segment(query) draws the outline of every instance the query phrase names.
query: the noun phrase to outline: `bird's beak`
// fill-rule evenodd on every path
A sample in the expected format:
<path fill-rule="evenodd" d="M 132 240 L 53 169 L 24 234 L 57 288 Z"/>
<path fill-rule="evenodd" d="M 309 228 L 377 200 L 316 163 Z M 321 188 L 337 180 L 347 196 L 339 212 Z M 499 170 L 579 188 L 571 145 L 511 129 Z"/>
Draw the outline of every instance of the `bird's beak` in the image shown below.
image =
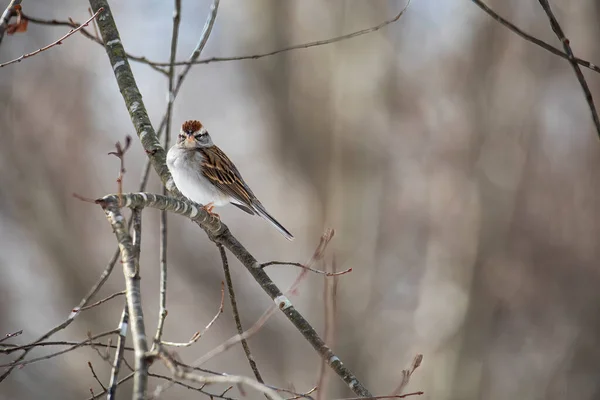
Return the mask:
<path fill-rule="evenodd" d="M 186 143 L 193 144 L 195 141 L 194 135 L 192 134 L 188 134 L 186 139 Z"/>

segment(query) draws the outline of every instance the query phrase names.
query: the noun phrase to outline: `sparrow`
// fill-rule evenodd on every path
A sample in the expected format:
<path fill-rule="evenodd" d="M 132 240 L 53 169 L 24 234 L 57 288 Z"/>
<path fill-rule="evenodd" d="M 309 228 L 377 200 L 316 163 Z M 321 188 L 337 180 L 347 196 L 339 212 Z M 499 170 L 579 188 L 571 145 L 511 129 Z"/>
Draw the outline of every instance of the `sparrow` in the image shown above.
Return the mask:
<path fill-rule="evenodd" d="M 202 204 L 204 209 L 213 215 L 212 211 L 215 206 L 223 206 L 229 203 L 252 215 L 257 214 L 273 225 L 284 237 L 290 241 L 294 239 L 293 235 L 269 214 L 245 182 L 237 168 L 222 150 L 214 144 L 209 134 L 200 121 L 190 120 L 183 123 L 177 138 L 176 144 L 169 149 L 167 156 L 167 164 L 176 185 L 184 196 L 195 202 Z"/>

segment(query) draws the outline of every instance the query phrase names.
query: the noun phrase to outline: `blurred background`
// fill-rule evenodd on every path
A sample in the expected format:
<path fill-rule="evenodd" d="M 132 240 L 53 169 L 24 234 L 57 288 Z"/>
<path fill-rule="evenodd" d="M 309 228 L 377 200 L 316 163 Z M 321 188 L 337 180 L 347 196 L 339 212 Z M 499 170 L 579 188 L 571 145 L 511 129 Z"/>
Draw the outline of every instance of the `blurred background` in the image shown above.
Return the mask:
<path fill-rule="evenodd" d="M 338 280 L 336 337 L 332 348 L 374 394 L 389 395 L 401 381 L 401 372 L 418 352 L 424 355 L 423 365 L 414 373 L 407 391 L 425 390 L 422 399 L 596 399 L 600 397 L 600 353 L 599 188 L 600 145 L 581 89 L 568 62 L 526 42 L 494 21 L 470 1 L 414 0 L 401 20 L 375 33 L 321 47 L 292 51 L 267 58 L 194 66 L 176 101 L 172 129 L 188 119 L 201 119 L 220 147 L 230 156 L 267 209 L 297 237 L 290 244 L 264 221 L 228 206 L 217 211 L 235 235 L 260 260 L 307 261 L 326 226 L 337 229 L 326 260 L 336 257 L 339 269 L 354 268 Z M 128 134 L 135 138 L 126 160 L 125 191 L 137 191 L 145 159 L 103 48 L 77 33 L 58 47 L 0 70 L 0 335 L 23 330 L 11 343 L 27 344 L 64 320 L 96 281 L 116 248 L 114 236 L 100 208 L 72 198 L 73 192 L 93 198 L 117 191 L 118 159 L 106 154 Z M 203 57 L 248 55 L 331 37 L 374 26 L 396 15 L 405 2 L 380 0 L 223 2 Z M 168 215 L 168 312 L 164 340 L 185 341 L 206 325 L 218 308 L 223 274 L 217 249 L 197 227 L 180 216 Z M 86 365 L 91 360 L 100 379 L 107 385 L 111 368 L 89 347 L 16 370 L 0 386 L 0 399 L 84 399 L 101 390 Z M 304 392 L 317 384 L 320 359 L 283 315 L 276 314 L 249 343 L 266 382 Z M 110 2 L 127 52 L 158 61 L 169 60 L 173 2 L 132 0 Z M 600 9 L 597 2 L 556 0 L 550 2 L 578 57 L 600 63 L 598 44 Z M 142 290 L 147 333 L 153 335 L 158 317 L 159 212 L 150 209 L 143 213 Z M 560 48 L 538 1 L 487 0 L 492 8 L 527 32 Z M 121 296 L 82 314 L 53 340 L 84 340 L 88 331 L 97 334 L 117 327 L 124 301 Z M 272 303 L 237 260 L 230 258 L 243 325 L 250 327 Z M 0 48 L 1 63 L 41 47 L 67 33 L 68 28 L 29 24 L 28 32 L 5 37 Z M 160 123 L 166 104 L 167 80 L 144 64 L 131 63 L 155 128 Z M 184 0 L 177 60 L 186 60 L 199 38 L 211 2 Z M 291 300 L 322 335 L 324 328 L 323 276 L 311 274 Z M 23 1 L 24 13 L 40 18 L 83 21 L 89 17 L 87 1 Z M 223 315 L 199 342 L 176 353 L 188 364 L 236 333 L 228 302 Z M 240 345 L 212 360 L 207 366 L 220 371 L 253 376 Z M 283 290 L 290 285 L 299 271 L 290 267 L 272 267 L 268 272 Z M 119 263 L 96 300 L 125 288 Z M 352 397 L 352 392 L 332 374 L 325 398 Z M 197 399 L 198 393 L 174 386 L 160 395 L 165 399 Z M 584 70 L 593 94 L 600 101 L 600 75 Z M 148 192 L 161 192 L 160 183 L 152 171 Z M 29 358 L 64 348 L 50 347 L 31 351 Z M 131 383 L 120 386 L 120 397 L 129 398 Z M 151 380 L 150 393 L 165 381 Z M 245 398 L 264 398 L 249 389 Z M 17 357 L 0 355 L 2 365 Z M 227 394 L 240 398 L 236 388 Z"/>

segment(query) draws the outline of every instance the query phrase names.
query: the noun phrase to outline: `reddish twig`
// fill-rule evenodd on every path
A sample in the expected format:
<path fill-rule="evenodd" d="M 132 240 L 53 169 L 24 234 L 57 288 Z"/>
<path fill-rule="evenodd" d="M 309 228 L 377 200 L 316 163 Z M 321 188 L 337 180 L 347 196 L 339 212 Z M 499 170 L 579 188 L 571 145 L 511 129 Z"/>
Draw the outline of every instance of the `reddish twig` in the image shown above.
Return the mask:
<path fill-rule="evenodd" d="M 99 15 L 99 13 L 103 11 L 101 7 L 94 15 L 81 25 L 79 27 L 71 29 L 69 32 L 54 42 L 33 52 L 25 54 L 15 59 L 5 63 L 0 64 L 0 68 L 1 67 L 7 66 L 14 63 L 20 62 L 24 59 L 34 56 L 40 53 L 58 45 L 62 44 L 62 41 L 66 39 L 86 26 L 94 19 Z"/>
<path fill-rule="evenodd" d="M 196 332 L 192 337 L 189 342 L 183 343 L 172 342 L 168 342 L 162 341 L 161 343 L 164 345 L 178 347 L 187 347 L 191 345 L 201 338 L 209 329 L 223 312 L 224 310 L 224 292 L 225 294 L 224 286 L 224 282 L 221 282 L 221 297 L 220 306 L 218 311 L 211 321 L 207 324 L 205 328 L 201 331 Z"/>
<path fill-rule="evenodd" d="M 106 390 L 106 388 L 102 383 L 95 372 L 91 362 L 89 361 L 87 362 L 88 366 L 90 369 L 93 376 L 98 383 L 102 388 L 104 390 Z M 90 389 L 91 391 L 91 388 Z"/>
<path fill-rule="evenodd" d="M 328 277 L 338 276 L 346 274 L 353 271 L 351 267 L 347 269 L 339 272 L 329 272 L 312 268 L 305 265 L 301 263 L 295 262 L 272 261 L 260 264 L 260 268 L 264 268 L 273 265 L 283 265 L 296 266 L 307 270 L 316 273 L 324 275 Z"/>
<path fill-rule="evenodd" d="M 392 395 L 397 395 L 401 394 L 404 389 L 408 384 L 412 375 L 417 368 L 421 365 L 423 358 L 423 354 L 417 354 L 414 358 L 409 369 L 405 369 L 401 371 L 402 373 L 402 380 L 398 387 L 393 391 Z"/>
<path fill-rule="evenodd" d="M 123 178 L 126 171 L 125 169 L 124 158 L 126 152 L 129 148 L 131 144 L 131 136 L 126 135 L 124 148 L 118 140 L 115 145 L 117 151 L 110 152 L 107 154 L 116 156 L 120 161 L 120 168 L 118 178 L 117 176 L 118 192 L 120 203 L 122 200 L 122 195 L 123 191 L 122 188 Z"/>

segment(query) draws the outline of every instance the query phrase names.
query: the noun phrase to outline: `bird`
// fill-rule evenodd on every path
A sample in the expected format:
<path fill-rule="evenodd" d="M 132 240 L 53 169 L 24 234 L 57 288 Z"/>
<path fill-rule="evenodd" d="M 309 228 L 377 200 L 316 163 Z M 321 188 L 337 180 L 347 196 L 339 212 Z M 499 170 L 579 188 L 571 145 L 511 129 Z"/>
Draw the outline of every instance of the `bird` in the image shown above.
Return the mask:
<path fill-rule="evenodd" d="M 214 144 L 208 132 L 201 122 L 196 120 L 187 120 L 182 125 L 176 143 L 170 148 L 167 154 L 167 165 L 170 171 L 174 182 L 183 195 L 194 202 L 202 204 L 204 209 L 211 214 L 218 215 L 212 212 L 214 207 L 231 204 L 252 215 L 259 215 L 271 224 L 288 240 L 293 240 L 294 236 L 274 218 L 267 211 L 246 183 L 234 164 L 221 149 Z"/>

